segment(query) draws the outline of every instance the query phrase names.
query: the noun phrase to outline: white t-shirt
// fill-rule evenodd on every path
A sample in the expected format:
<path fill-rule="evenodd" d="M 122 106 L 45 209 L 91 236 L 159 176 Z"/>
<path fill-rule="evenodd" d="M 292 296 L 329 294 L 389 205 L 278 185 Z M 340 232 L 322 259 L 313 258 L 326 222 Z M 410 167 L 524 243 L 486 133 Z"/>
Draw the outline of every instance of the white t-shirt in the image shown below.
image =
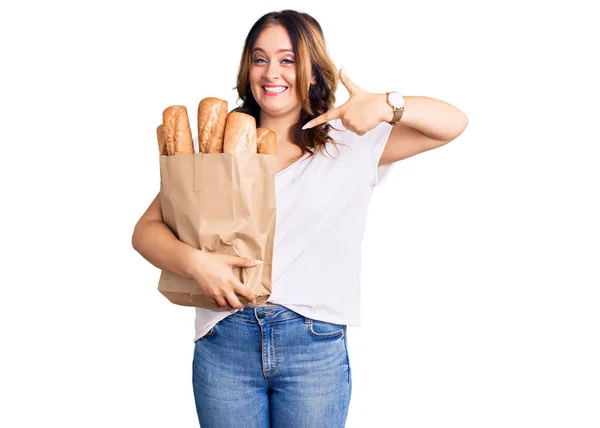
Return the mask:
<path fill-rule="evenodd" d="M 272 293 L 267 302 L 282 305 L 306 317 L 339 324 L 360 326 L 361 245 L 368 211 L 368 206 L 374 187 L 382 183 L 382 179 L 394 164 L 377 166 L 393 126 L 384 122 L 362 136 L 346 130 L 339 119 L 328 122 L 338 130 L 331 129 L 329 135 L 338 143 L 336 147 L 328 142 L 326 149 L 327 156 L 318 152 L 311 158 L 308 153 L 275 176 L 276 196 L 276 225 L 273 250 Z M 203 336 L 218 322 L 232 313 L 228 311 L 218 311 L 196 307 L 194 342 Z"/>

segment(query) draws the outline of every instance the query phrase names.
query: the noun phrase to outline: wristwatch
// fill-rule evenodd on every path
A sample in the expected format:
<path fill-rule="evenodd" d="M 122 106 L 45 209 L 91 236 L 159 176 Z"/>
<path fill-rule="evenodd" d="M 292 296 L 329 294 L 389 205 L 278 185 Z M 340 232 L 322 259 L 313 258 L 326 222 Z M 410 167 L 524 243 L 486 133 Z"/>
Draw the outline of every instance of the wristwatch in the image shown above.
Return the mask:
<path fill-rule="evenodd" d="M 388 104 L 392 108 L 394 112 L 394 116 L 391 122 L 387 122 L 394 126 L 401 118 L 403 114 L 404 110 L 405 101 L 403 96 L 400 93 L 393 91 L 386 93 L 386 100 Z"/>

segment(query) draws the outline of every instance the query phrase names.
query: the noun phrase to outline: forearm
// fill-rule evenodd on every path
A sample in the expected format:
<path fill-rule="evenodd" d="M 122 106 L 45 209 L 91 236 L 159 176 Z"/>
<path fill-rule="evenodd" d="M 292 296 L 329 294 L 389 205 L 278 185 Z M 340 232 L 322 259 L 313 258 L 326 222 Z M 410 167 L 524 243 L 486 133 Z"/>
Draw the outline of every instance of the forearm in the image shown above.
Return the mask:
<path fill-rule="evenodd" d="M 149 220 L 136 225 L 132 238 L 132 247 L 149 262 L 157 268 L 169 271 L 190 279 L 195 279 L 203 252 L 179 240 L 168 227 L 162 221 L 154 220 Z"/>
<path fill-rule="evenodd" d="M 468 123 L 468 119 L 462 111 L 447 102 L 429 97 L 421 96 L 404 96 L 405 102 L 405 110 L 402 116 L 401 121 L 403 125 L 413 128 L 432 138 L 442 141 L 448 141 L 452 140 L 462 133 Z M 385 100 L 386 95 L 382 93 L 380 103 L 383 120 L 390 121 L 393 117 L 393 112 Z"/>

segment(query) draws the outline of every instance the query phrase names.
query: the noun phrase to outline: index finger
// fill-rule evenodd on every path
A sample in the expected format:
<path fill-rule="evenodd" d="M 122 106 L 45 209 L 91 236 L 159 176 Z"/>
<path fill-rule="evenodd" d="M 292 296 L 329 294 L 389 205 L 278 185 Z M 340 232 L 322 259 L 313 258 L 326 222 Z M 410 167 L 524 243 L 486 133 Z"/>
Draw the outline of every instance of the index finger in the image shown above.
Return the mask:
<path fill-rule="evenodd" d="M 330 120 L 341 118 L 341 113 L 342 111 L 340 107 L 338 107 L 328 111 L 314 119 L 306 123 L 302 128 L 302 130 L 309 129 L 322 124 Z"/>

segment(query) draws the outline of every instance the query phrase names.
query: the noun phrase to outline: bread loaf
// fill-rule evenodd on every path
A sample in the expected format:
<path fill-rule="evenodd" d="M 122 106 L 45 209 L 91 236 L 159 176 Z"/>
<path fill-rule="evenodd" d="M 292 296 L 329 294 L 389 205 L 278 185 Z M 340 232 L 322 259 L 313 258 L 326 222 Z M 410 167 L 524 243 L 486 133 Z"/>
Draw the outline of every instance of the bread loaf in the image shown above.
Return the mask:
<path fill-rule="evenodd" d="M 201 100 L 198 107 L 198 135 L 199 151 L 202 153 L 223 153 L 224 135 L 228 109 L 228 104 L 226 100 L 212 97 L 208 97 Z"/>
<path fill-rule="evenodd" d="M 259 154 L 277 155 L 277 136 L 275 132 L 269 129 L 265 128 L 258 128 L 256 132 L 257 140 L 257 150 Z"/>
<path fill-rule="evenodd" d="M 194 154 L 194 149 L 190 126 L 186 106 L 171 106 L 163 111 L 163 122 L 165 133 L 167 155 L 170 156 L 182 154 Z"/>
<path fill-rule="evenodd" d="M 250 153 L 257 153 L 256 128 L 256 122 L 253 116 L 239 112 L 232 112 L 228 114 L 226 122 L 224 138 L 223 151 L 225 153 L 243 152 Z"/>
<path fill-rule="evenodd" d="M 162 124 L 157 127 L 156 133 L 157 131 L 157 136 L 159 149 L 159 153 L 161 156 L 166 155 L 167 155 L 166 142 L 166 138 L 164 124 Z"/>

